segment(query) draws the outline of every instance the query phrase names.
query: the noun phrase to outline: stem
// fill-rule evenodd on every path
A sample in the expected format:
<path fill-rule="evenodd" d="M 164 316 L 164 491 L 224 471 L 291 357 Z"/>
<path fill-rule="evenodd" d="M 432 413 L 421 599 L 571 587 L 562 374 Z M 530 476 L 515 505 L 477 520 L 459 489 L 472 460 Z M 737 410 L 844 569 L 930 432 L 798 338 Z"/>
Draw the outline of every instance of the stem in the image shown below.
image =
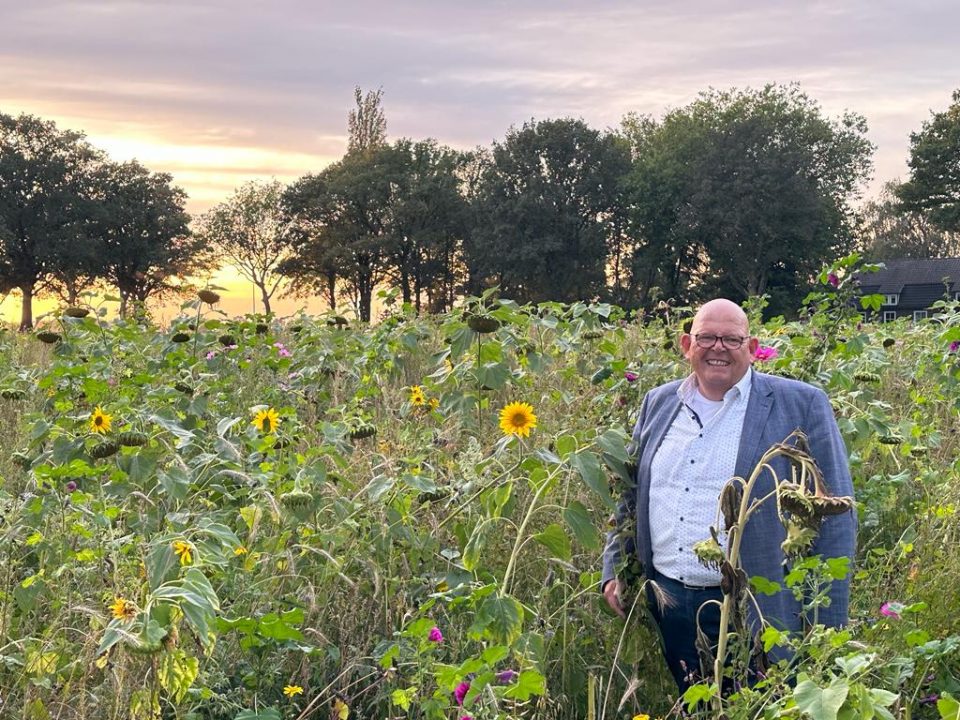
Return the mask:
<path fill-rule="evenodd" d="M 534 494 L 523 520 L 521 523 L 517 533 L 517 537 L 505 572 L 499 594 L 501 597 L 505 595 L 508 587 L 510 578 L 513 572 L 522 542 L 525 529 L 531 518 L 536 507 L 538 499 L 548 486 L 551 480 L 556 473 L 556 469 L 548 475 Z"/>

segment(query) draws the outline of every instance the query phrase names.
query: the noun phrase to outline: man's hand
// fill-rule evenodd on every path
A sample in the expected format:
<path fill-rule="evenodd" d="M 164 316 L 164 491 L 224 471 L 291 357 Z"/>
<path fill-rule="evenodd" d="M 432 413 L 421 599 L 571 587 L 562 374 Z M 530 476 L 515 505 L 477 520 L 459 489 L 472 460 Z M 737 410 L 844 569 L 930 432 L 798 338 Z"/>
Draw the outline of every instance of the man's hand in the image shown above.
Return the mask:
<path fill-rule="evenodd" d="M 621 601 L 621 586 L 620 581 L 616 579 L 612 579 L 607 582 L 603 589 L 603 594 L 606 601 L 610 608 L 621 618 L 626 619 L 626 614 Z"/>

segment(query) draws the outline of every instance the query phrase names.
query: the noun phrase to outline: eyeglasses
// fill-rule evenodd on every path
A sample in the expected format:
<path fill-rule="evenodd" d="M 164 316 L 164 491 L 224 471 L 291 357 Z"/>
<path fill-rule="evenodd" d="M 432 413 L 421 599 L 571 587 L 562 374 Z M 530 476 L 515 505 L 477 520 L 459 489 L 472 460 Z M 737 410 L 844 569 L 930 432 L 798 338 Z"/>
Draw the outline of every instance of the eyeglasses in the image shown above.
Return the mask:
<path fill-rule="evenodd" d="M 735 350 L 740 348 L 750 336 L 721 336 L 710 334 L 699 333 L 694 336 L 697 345 L 702 348 L 707 349 L 713 348 L 718 340 L 723 348 L 729 350 Z"/>

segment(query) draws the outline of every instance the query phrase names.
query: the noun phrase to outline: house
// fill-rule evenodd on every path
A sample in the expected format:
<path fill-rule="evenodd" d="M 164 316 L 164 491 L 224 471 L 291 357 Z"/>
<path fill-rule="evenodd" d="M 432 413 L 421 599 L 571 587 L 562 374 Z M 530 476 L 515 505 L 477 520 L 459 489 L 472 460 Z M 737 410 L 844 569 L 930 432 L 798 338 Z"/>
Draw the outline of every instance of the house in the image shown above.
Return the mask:
<path fill-rule="evenodd" d="M 885 266 L 875 273 L 864 273 L 860 275 L 860 291 L 862 295 L 879 294 L 883 296 L 883 302 L 877 318 L 885 322 L 905 317 L 920 320 L 932 315 L 931 307 L 936 301 L 948 298 L 960 301 L 960 258 L 926 258 L 922 259 L 896 259 L 883 261 Z"/>

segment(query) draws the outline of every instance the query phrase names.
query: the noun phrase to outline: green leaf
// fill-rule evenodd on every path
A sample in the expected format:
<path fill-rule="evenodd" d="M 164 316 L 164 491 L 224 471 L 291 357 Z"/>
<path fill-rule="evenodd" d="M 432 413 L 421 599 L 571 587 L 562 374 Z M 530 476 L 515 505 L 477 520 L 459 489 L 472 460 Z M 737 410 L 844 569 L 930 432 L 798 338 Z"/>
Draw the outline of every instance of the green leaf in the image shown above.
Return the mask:
<path fill-rule="evenodd" d="M 837 715 L 848 695 L 850 688 L 845 679 L 837 678 L 826 688 L 822 688 L 801 673 L 802 679 L 794 689 L 793 695 L 799 709 L 814 720 L 837 720 Z"/>
<path fill-rule="evenodd" d="M 601 545 L 597 528 L 591 519 L 585 506 L 577 500 L 572 500 L 563 511 L 563 517 L 578 542 L 588 550 L 597 551 Z"/>
<path fill-rule="evenodd" d="M 682 699 L 685 704 L 688 712 L 692 712 L 695 707 L 701 703 L 707 703 L 715 697 L 717 693 L 717 688 L 716 684 L 707 685 L 702 683 L 690 686 L 684 693 Z"/>
<path fill-rule="evenodd" d="M 305 639 L 303 635 L 297 628 L 293 627 L 276 613 L 269 613 L 261 618 L 258 624 L 258 634 L 266 638 L 279 641 L 294 640 L 300 641 Z"/>
<path fill-rule="evenodd" d="M 523 609 L 519 602 L 513 598 L 508 596 L 491 595 L 485 599 L 478 612 L 472 630 L 481 633 L 497 643 L 509 645 L 521 635 L 523 620 Z"/>
<path fill-rule="evenodd" d="M 777 583 L 770 580 L 762 576 L 754 576 L 750 578 L 750 583 L 754 591 L 766 595 L 773 595 L 781 590 L 781 586 Z"/>
<path fill-rule="evenodd" d="M 483 661 L 488 665 L 493 666 L 504 659 L 509 655 L 509 648 L 501 645 L 493 645 L 484 650 L 481 656 Z"/>
<path fill-rule="evenodd" d="M 937 709 L 940 715 L 941 720 L 960 720 L 960 703 L 948 693 L 943 693 L 937 703 Z"/>
<path fill-rule="evenodd" d="M 366 489 L 371 500 L 377 501 L 394 486 L 397 478 L 386 475 L 378 475 L 369 483 Z"/>
<path fill-rule="evenodd" d="M 532 695 L 543 695 L 546 690 L 545 677 L 539 673 L 533 670 L 524 670 L 520 674 L 503 695 L 508 698 L 523 701 L 528 701 Z"/>
<path fill-rule="evenodd" d="M 533 535 L 533 538 L 544 546 L 553 553 L 554 557 L 567 561 L 571 560 L 572 554 L 570 541 L 560 524 L 554 523 L 549 525 L 541 532 Z"/>
<path fill-rule="evenodd" d="M 464 549 L 462 559 L 462 563 L 465 569 L 471 572 L 475 570 L 479 563 L 481 553 L 485 545 L 487 532 L 490 525 L 488 520 L 483 520 L 476 525 Z"/>
<path fill-rule="evenodd" d="M 262 708 L 258 710 L 243 710 L 235 716 L 234 720 L 283 720 L 282 716 L 279 710 L 270 706 L 269 708 Z"/>
<path fill-rule="evenodd" d="M 163 655 L 158 668 L 158 678 L 162 687 L 171 695 L 175 703 L 181 703 L 197 676 L 199 669 L 199 662 L 196 657 L 188 656 L 181 648 Z"/>
<path fill-rule="evenodd" d="M 621 463 L 626 463 L 630 460 L 626 448 L 629 438 L 621 431 L 613 429 L 608 429 L 596 439 L 597 444 L 601 447 L 604 452 Z"/>
<path fill-rule="evenodd" d="M 591 451 L 583 450 L 569 456 L 568 461 L 571 466 L 578 471 L 587 486 L 597 494 L 608 508 L 615 509 L 616 504 L 610 494 L 606 479 L 603 474 L 601 465 L 598 456 Z"/>

